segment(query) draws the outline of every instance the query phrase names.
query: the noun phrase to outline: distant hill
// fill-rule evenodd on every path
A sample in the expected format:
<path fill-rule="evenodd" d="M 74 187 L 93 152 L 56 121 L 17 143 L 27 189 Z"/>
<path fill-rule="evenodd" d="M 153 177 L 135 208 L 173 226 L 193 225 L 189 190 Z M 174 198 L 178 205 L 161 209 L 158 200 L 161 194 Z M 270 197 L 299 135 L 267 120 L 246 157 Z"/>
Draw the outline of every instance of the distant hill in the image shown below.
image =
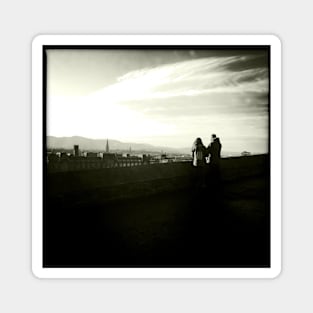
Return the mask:
<path fill-rule="evenodd" d="M 72 149 L 74 145 L 79 145 L 81 150 L 98 151 L 104 151 L 106 146 L 107 139 L 92 139 L 78 136 L 68 137 L 61 137 L 47 136 L 47 145 L 48 149 Z M 165 147 L 158 146 L 154 146 L 149 144 L 141 143 L 127 143 L 115 140 L 109 139 L 109 144 L 110 150 L 121 151 L 128 151 L 131 146 L 132 151 L 141 152 L 160 152 L 173 153 L 190 154 L 190 148 L 181 148 L 181 149 Z"/>

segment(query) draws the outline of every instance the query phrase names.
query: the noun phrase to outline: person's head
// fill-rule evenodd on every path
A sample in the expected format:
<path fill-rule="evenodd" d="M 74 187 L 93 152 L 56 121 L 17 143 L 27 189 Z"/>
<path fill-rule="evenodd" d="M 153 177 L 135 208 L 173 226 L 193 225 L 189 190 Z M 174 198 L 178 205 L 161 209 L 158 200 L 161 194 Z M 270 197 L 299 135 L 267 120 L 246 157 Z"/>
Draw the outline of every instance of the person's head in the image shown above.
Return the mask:
<path fill-rule="evenodd" d="M 202 141 L 200 137 L 196 138 L 196 139 L 194 143 L 194 145 L 203 145 Z"/>

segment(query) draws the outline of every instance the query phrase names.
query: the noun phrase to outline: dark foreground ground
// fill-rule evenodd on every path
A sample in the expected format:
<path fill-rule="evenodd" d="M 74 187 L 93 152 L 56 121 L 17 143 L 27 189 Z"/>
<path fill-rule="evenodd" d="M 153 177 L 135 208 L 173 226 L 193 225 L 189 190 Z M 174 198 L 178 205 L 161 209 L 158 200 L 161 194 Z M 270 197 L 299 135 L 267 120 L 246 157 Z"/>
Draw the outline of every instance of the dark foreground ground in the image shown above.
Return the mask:
<path fill-rule="evenodd" d="M 51 196 L 47 198 L 44 214 L 44 266 L 51 267 L 217 267 L 270 267 L 270 215 L 268 162 L 266 158 L 260 171 L 248 171 L 243 175 L 236 175 L 231 179 L 224 179 L 227 175 L 226 171 L 232 171 L 233 166 L 229 163 L 222 170 L 220 177 L 210 173 L 206 188 L 195 188 L 193 173 L 190 177 L 190 186 L 171 190 L 130 199 L 118 199 L 107 201 L 101 200 L 101 191 L 95 190 L 97 196 L 86 194 L 87 201 L 78 201 L 73 203 L 73 198 Z"/>

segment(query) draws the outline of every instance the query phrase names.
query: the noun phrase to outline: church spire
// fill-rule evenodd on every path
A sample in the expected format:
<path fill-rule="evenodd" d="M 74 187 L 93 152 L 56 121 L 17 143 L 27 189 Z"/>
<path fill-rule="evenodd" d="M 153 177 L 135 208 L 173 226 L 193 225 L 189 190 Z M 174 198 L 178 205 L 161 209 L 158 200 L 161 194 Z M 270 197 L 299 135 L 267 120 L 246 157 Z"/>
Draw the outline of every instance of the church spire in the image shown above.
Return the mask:
<path fill-rule="evenodd" d="M 106 147 L 106 153 L 109 153 L 109 145 L 108 140 L 107 138 Z"/>

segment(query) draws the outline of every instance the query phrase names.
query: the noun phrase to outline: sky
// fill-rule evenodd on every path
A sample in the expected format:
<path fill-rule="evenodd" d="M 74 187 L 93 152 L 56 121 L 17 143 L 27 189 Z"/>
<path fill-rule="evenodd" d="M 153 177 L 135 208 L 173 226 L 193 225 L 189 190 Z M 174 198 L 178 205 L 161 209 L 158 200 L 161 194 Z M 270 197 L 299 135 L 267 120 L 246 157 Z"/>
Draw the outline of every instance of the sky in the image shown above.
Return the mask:
<path fill-rule="evenodd" d="M 268 104 L 269 80 L 267 51 L 263 49 L 229 49 L 217 50 L 189 49 L 147 50 L 126 49 L 114 50 L 110 49 L 82 50 L 51 49 L 47 51 L 47 135 L 60 137 L 67 136 L 80 136 L 97 139 L 113 139 L 125 142 L 147 143 L 152 145 L 179 148 L 189 147 L 197 137 L 201 137 L 206 146 L 210 143 L 211 134 L 215 133 L 220 138 L 224 150 L 235 152 L 248 151 L 254 153 L 268 153 L 268 127 L 269 119 Z"/>

